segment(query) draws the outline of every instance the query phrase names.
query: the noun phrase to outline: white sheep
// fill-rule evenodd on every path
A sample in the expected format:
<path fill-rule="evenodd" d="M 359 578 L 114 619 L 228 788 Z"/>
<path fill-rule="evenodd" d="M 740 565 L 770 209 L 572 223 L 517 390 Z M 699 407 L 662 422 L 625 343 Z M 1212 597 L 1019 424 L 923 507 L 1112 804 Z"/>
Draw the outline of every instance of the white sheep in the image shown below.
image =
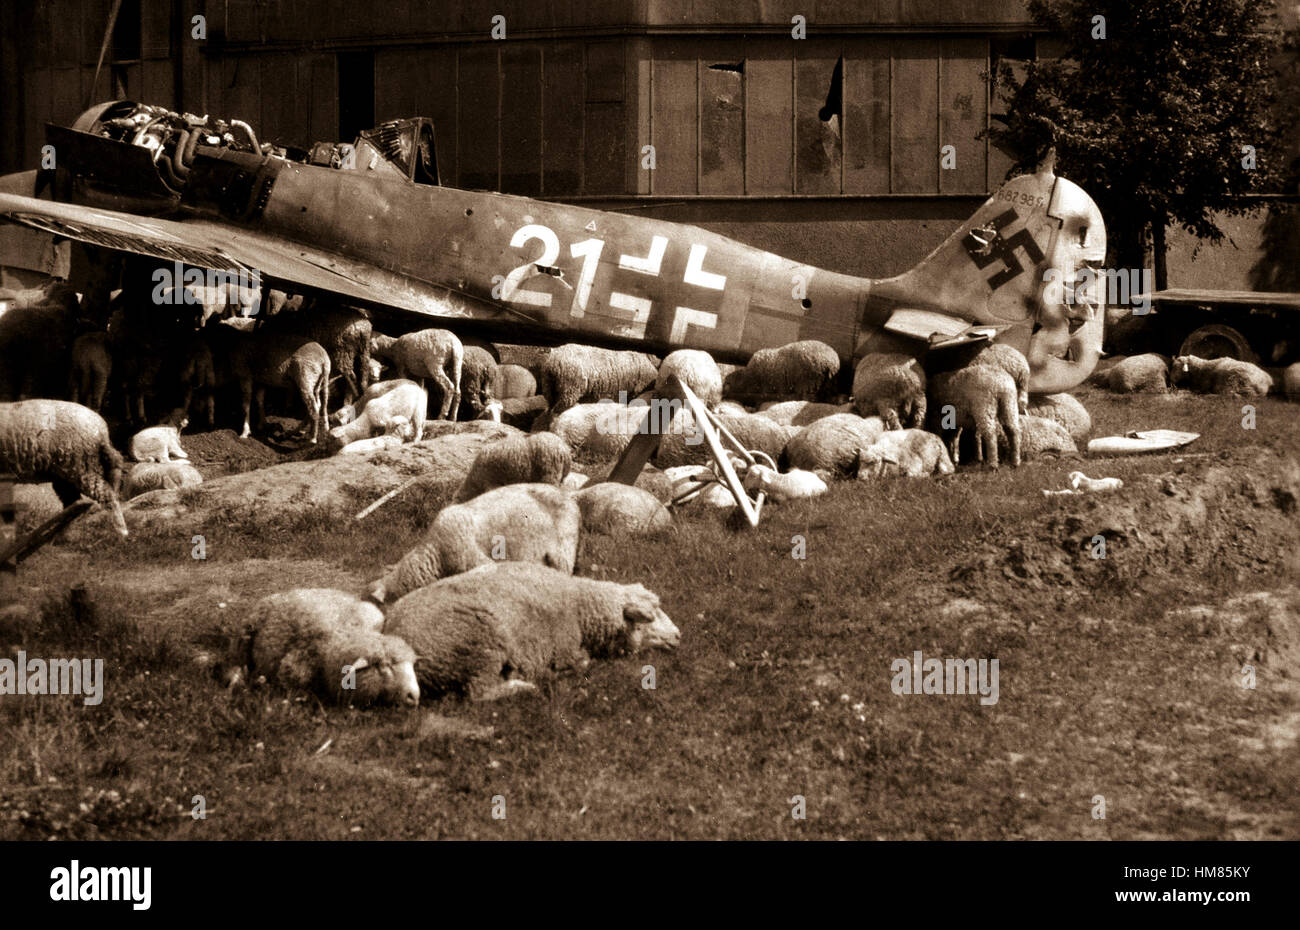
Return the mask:
<path fill-rule="evenodd" d="M 564 489 L 572 492 L 580 490 L 586 486 L 590 481 L 589 476 L 572 470 L 563 480 L 560 486 Z"/>
<path fill-rule="evenodd" d="M 1018 393 L 1014 379 L 1001 368 L 989 366 L 972 366 L 933 376 L 931 380 L 931 410 L 945 428 L 951 425 L 955 428 L 950 447 L 953 465 L 959 464 L 959 443 L 963 428 L 974 427 L 977 459 L 996 468 L 999 464 L 998 439 L 1000 424 L 1008 435 L 1013 467 L 1020 464 L 1020 425 Z"/>
<path fill-rule="evenodd" d="M 826 493 L 827 483 L 813 472 L 793 468 L 783 474 L 761 464 L 756 464 L 748 468 L 744 478 L 744 487 L 751 492 L 763 491 L 767 499 L 775 503 L 780 503 L 792 500 L 807 499 Z"/>
<path fill-rule="evenodd" d="M 180 432 L 188 423 L 188 418 L 181 415 L 179 423 L 150 427 L 139 431 L 132 438 L 129 446 L 131 457 L 134 461 L 142 463 L 165 463 L 173 459 L 188 460 L 189 456 L 180 444 Z"/>
<path fill-rule="evenodd" d="M 769 402 L 761 405 L 756 414 L 767 418 L 781 425 L 801 427 L 809 425 L 820 419 L 840 413 L 852 413 L 854 408 L 852 403 L 838 405 L 799 400 L 795 401 Z M 723 412 L 721 407 L 718 412 Z"/>
<path fill-rule="evenodd" d="M 733 372 L 724 379 L 724 396 L 742 401 L 768 399 L 820 399 L 831 393 L 840 367 L 839 354 L 828 345 L 816 340 L 803 340 L 779 347 L 759 350 L 751 358 L 746 366 Z"/>
<path fill-rule="evenodd" d="M 712 461 L 701 430 L 697 426 L 689 410 L 681 409 L 665 432 L 662 424 L 666 417 L 659 417 L 660 442 L 654 456 L 654 463 L 661 468 L 689 464 L 706 464 Z M 799 432 L 799 428 L 781 425 L 770 419 L 757 414 L 746 414 L 742 416 L 719 416 L 718 420 L 746 450 L 762 452 L 775 461 L 779 459 L 788 444 Z"/>
<path fill-rule="evenodd" d="M 467 344 L 464 348 L 464 356 L 461 377 L 459 385 L 461 408 L 458 415 L 459 420 L 469 420 L 478 419 L 491 403 L 493 383 L 496 377 L 497 366 L 496 361 L 491 352 L 481 346 Z"/>
<path fill-rule="evenodd" d="M 460 389 L 463 368 L 464 348 L 459 338 L 447 329 L 429 328 L 394 338 L 377 332 L 371 336 L 370 353 L 393 363 L 397 379 L 412 378 L 418 381 L 421 387 L 426 387 L 426 379 L 431 379 L 439 392 L 439 411 L 437 419 L 456 419 L 461 398 Z"/>
<path fill-rule="evenodd" d="M 1128 357 L 1117 363 L 1106 372 L 1106 385 L 1113 393 L 1164 393 L 1167 389 L 1169 366 L 1168 360 L 1158 354 L 1144 354 Z"/>
<path fill-rule="evenodd" d="M 932 433 L 919 429 L 886 431 L 869 447 L 861 453 L 858 470 L 858 479 L 878 478 L 887 475 L 900 475 L 906 477 L 927 477 L 935 474 L 946 475 L 954 473 L 955 468 L 941 438 Z"/>
<path fill-rule="evenodd" d="M 582 401 L 593 401 L 605 398 L 633 397 L 654 386 L 659 372 L 647 356 L 634 351 L 618 351 L 571 343 L 554 349 L 542 359 L 539 382 L 542 394 L 546 397 L 552 418 Z"/>
<path fill-rule="evenodd" d="M 569 493 L 546 484 L 515 484 L 491 490 L 463 503 L 447 506 L 435 517 L 423 543 L 415 547 L 369 587 L 370 597 L 380 604 L 437 580 L 499 560 L 540 562 L 571 573 L 576 560 L 581 521 L 580 507 Z"/>
<path fill-rule="evenodd" d="M 1122 489 L 1124 485 L 1122 479 L 1111 477 L 1096 479 L 1089 478 L 1084 472 L 1076 471 L 1069 474 L 1071 488 L 1078 491 L 1093 492 L 1116 490 Z"/>
<path fill-rule="evenodd" d="M 864 356 L 855 369 L 852 390 L 853 410 L 861 417 L 879 416 L 888 430 L 924 426 L 926 411 L 926 376 L 920 362 L 912 356 L 901 353 L 873 353 Z"/>
<path fill-rule="evenodd" d="M 1030 461 L 1046 455 L 1057 456 L 1078 454 L 1077 446 L 1065 427 L 1056 421 L 1030 414 L 1020 418 L 1020 451 L 1022 460 Z M 999 436 L 999 449 L 1010 448 L 1004 433 Z"/>
<path fill-rule="evenodd" d="M 1028 386 L 1031 373 L 1029 363 L 1023 354 L 1011 345 L 999 343 L 990 343 L 980 350 L 970 361 L 969 366 L 984 366 L 998 368 L 1010 375 L 1015 383 L 1017 392 L 1018 410 L 1021 415 L 1028 413 Z"/>
<path fill-rule="evenodd" d="M 1037 395 L 1032 399 L 1027 412 L 1031 415 L 1053 420 L 1061 425 L 1075 442 L 1083 441 L 1091 431 L 1092 425 L 1090 414 L 1080 401 L 1071 394 L 1060 393 L 1049 395 Z"/>
<path fill-rule="evenodd" d="M 373 397 L 362 406 L 354 419 L 329 431 L 329 448 L 334 452 L 350 443 L 377 435 L 391 435 L 409 434 L 416 443 L 422 439 L 427 415 L 427 392 L 417 384 L 407 381 Z"/>
<path fill-rule="evenodd" d="M 650 407 L 642 404 L 624 405 L 609 401 L 579 404 L 565 410 L 551 420 L 547 429 L 565 442 L 572 449 L 574 461 L 586 463 L 608 462 L 618 458 L 631 440 L 642 428 L 649 429 Z M 541 422 L 535 422 L 533 429 L 540 431 Z"/>
<path fill-rule="evenodd" d="M 581 509 L 584 532 L 612 535 L 653 535 L 668 529 L 672 523 L 671 514 L 655 495 L 639 487 L 613 482 L 603 482 L 585 486 L 572 495 Z"/>
<path fill-rule="evenodd" d="M 484 447 L 477 455 L 465 479 L 453 500 L 454 504 L 464 502 L 492 489 L 512 484 L 541 483 L 559 487 L 571 469 L 572 456 L 568 445 L 558 436 L 544 432 L 535 434 L 512 436 L 498 440 Z"/>
<path fill-rule="evenodd" d="M 385 618 L 376 606 L 343 591 L 328 589 L 296 589 L 263 597 L 250 609 L 244 643 L 251 677 L 262 676 L 289 688 L 305 688 L 338 701 L 363 705 L 382 703 L 413 706 L 419 702 L 419 689 L 414 670 L 415 653 L 402 638 L 379 632 Z"/>
<path fill-rule="evenodd" d="M 655 386 L 657 391 L 663 391 L 670 376 L 674 375 L 693 392 L 708 409 L 715 409 L 722 401 L 722 375 L 714 359 L 706 352 L 699 350 L 681 349 L 669 353 L 660 365 Z"/>
<path fill-rule="evenodd" d="M 515 364 L 502 364 L 497 366 L 492 385 L 492 396 L 499 400 L 504 400 L 530 397 L 538 394 L 536 377 L 525 367 Z"/>
<path fill-rule="evenodd" d="M 130 499 L 153 490 L 193 487 L 203 484 L 202 474 L 187 461 L 153 462 L 139 462 L 131 467 L 124 480 L 122 498 Z"/>
<path fill-rule="evenodd" d="M 591 658 L 621 655 L 654 648 L 672 649 L 680 642 L 680 631 L 662 610 L 657 596 L 642 586 L 578 577 L 537 564 L 503 563 L 423 587 L 398 600 L 389 611 L 385 630 L 411 644 L 417 656 L 415 671 L 422 690 L 431 695 L 460 691 L 475 700 L 489 700 L 534 688 L 534 681 L 559 670 L 585 667 Z"/>
<path fill-rule="evenodd" d="M 714 412 L 720 416 L 746 416 L 753 412 L 742 405 L 734 401 L 724 400 L 716 407 Z"/>
<path fill-rule="evenodd" d="M 1272 387 L 1272 378 L 1262 369 L 1252 363 L 1230 358 L 1204 359 L 1193 356 L 1181 356 L 1173 359 L 1171 369 L 1171 385 L 1204 393 L 1261 396 L 1267 395 Z"/>
<path fill-rule="evenodd" d="M 861 450 L 871 447 L 884 431 L 883 421 L 878 417 L 863 418 L 851 413 L 841 413 L 820 419 L 801 430 L 791 438 L 785 450 L 785 459 L 791 467 L 841 476 L 855 475 Z"/>

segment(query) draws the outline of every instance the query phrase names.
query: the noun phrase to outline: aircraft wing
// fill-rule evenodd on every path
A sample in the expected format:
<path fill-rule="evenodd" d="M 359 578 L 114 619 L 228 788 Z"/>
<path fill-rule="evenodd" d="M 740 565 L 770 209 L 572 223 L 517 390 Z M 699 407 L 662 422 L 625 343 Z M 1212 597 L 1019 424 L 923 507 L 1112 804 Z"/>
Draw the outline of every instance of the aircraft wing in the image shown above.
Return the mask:
<path fill-rule="evenodd" d="M 382 269 L 372 264 L 296 243 L 278 235 L 204 219 L 170 220 L 0 193 L 0 218 L 93 245 L 220 271 L 256 273 L 334 294 L 350 300 L 386 306 L 432 316 L 487 319 L 499 318 L 504 311 L 453 291 Z"/>

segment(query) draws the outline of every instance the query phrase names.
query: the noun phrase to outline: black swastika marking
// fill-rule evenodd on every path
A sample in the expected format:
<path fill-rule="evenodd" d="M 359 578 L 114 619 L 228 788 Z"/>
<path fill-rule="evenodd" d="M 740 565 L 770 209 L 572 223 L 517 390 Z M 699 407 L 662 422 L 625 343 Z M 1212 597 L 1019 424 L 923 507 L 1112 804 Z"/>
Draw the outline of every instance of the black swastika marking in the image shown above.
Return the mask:
<path fill-rule="evenodd" d="M 1043 261 L 1044 255 L 1027 228 L 1023 228 L 1013 235 L 1004 239 L 1001 234 L 1002 230 L 1019 218 L 1015 210 L 1009 209 L 991 221 L 994 231 L 989 241 L 982 239 L 973 231 L 966 236 L 963 242 L 971 259 L 979 269 L 983 269 L 1000 260 L 1004 267 L 988 280 L 991 289 L 996 290 L 1023 272 L 1025 267 L 1015 253 L 1023 252 L 1031 267 Z"/>

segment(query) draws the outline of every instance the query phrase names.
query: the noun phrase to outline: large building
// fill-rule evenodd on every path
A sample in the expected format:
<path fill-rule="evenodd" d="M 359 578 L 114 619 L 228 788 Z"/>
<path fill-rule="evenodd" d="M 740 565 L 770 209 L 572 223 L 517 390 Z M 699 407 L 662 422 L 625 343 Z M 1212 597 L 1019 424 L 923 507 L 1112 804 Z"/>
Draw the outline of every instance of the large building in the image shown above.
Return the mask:
<path fill-rule="evenodd" d="M 317 140 L 349 140 L 376 121 L 421 114 L 434 120 L 443 183 L 551 198 L 700 224 L 789 257 L 853 274 L 895 274 L 920 259 L 1002 182 L 1009 161 L 979 137 L 995 105 L 983 76 L 998 59 L 1051 55 L 1055 42 L 1034 28 L 1020 0 L 467 0 L 358 3 L 353 0 L 121 0 L 114 25 L 106 34 L 113 0 L 39 0 L 30 4 L 6 4 L 0 14 L 0 114 L 8 131 L 0 141 L 0 169 L 10 171 L 37 165 L 46 121 L 69 123 L 90 102 L 118 96 L 249 121 L 265 139 L 304 147 Z"/>

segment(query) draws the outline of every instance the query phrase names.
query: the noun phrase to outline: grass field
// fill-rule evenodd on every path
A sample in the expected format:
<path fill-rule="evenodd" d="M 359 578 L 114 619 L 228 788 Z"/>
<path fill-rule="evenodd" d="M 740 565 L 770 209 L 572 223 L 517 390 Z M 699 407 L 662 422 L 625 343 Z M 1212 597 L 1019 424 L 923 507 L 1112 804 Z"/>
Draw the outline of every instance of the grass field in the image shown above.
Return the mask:
<path fill-rule="evenodd" d="M 843 483 L 815 502 L 766 507 L 759 529 L 739 532 L 712 515 L 685 518 L 663 539 L 585 539 L 579 573 L 648 585 L 683 632 L 679 650 L 608 661 L 543 684 L 538 694 L 479 706 L 448 698 L 411 711 L 342 709 L 268 687 L 228 693 L 189 660 L 237 627 L 241 609 L 263 594 L 305 584 L 359 589 L 417 539 L 435 506 L 395 504 L 380 523 L 340 529 L 319 514 L 274 529 L 214 516 L 193 526 L 52 546 L 22 566 L 20 586 L 43 609 L 34 628 L 0 630 L 0 644 L 35 655 L 104 657 L 107 676 L 103 704 L 86 708 L 78 697 L 0 697 L 0 838 L 268 838 L 1171 839 L 1300 838 L 1300 594 L 1297 590 L 1300 474 L 1300 405 L 1260 401 L 1254 430 L 1243 429 L 1241 400 L 1187 395 L 1124 397 L 1084 391 L 1097 436 L 1156 426 L 1203 433 L 1183 454 L 1095 462 L 1045 461 L 995 472 L 965 469 L 951 479 Z M 973 695 L 895 695 L 890 664 L 919 650 L 927 657 L 998 658 L 1000 700 L 988 707 Z M 1074 468 L 1125 478 L 1126 489 L 1108 497 L 1044 498 Z M 191 559 L 191 535 L 206 535 L 207 560 Z M 1092 559 L 1088 542 L 1099 533 L 1107 539 L 1106 559 Z M 1255 667 L 1256 688 L 1242 688 L 1245 664 Z M 641 686 L 650 664 L 657 687 Z M 207 817 L 193 818 L 200 795 Z"/>

